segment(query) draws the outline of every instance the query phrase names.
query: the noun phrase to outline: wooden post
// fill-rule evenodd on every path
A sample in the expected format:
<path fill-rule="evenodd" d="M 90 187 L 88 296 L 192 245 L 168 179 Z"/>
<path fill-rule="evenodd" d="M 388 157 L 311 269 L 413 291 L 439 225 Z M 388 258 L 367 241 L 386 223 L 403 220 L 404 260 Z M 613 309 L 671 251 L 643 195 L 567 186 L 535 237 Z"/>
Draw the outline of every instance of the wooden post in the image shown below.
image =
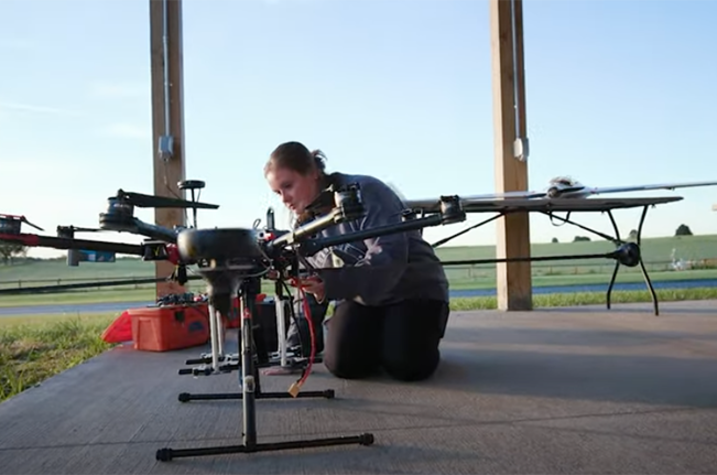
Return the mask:
<path fill-rule="evenodd" d="M 523 142 L 524 146 L 522 152 L 515 148 L 516 139 L 527 139 L 526 132 L 523 51 L 523 33 L 522 0 L 490 0 L 490 12 L 494 114 L 495 174 L 496 192 L 528 190 L 527 161 L 527 142 Z M 497 264 L 497 292 L 498 308 L 502 310 L 532 310 L 531 262 Z M 497 221 L 497 239 L 496 252 L 498 258 L 530 257 L 529 213 L 514 213 Z"/>
<path fill-rule="evenodd" d="M 177 184 L 185 178 L 183 102 L 182 5 L 181 0 L 150 0 L 150 28 L 153 148 L 154 194 L 160 196 L 184 198 L 184 194 Z M 185 226 L 185 209 L 159 208 L 155 210 L 155 224 L 166 227 Z M 170 293 L 185 293 L 185 288 L 175 283 L 159 282 L 156 286 L 157 297 Z M 155 275 L 159 278 L 165 278 L 171 275 L 174 270 L 174 265 L 166 261 L 157 261 Z M 163 136 L 172 136 L 171 155 L 160 153 L 160 141 Z M 168 101 L 165 100 L 165 84 L 168 80 Z M 167 48 L 167 61 L 165 61 L 165 40 Z M 165 62 L 167 67 L 165 78 Z"/>

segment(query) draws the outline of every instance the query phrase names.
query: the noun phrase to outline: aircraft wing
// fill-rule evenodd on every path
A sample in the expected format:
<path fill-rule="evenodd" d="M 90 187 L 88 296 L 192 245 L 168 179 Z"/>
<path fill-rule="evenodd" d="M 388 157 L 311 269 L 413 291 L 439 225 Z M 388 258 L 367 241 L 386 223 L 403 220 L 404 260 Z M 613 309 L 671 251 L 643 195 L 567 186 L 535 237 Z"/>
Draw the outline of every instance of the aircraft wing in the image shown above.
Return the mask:
<path fill-rule="evenodd" d="M 702 182 L 690 182 L 676 183 L 654 184 L 629 186 L 607 187 L 585 187 L 582 192 L 590 195 L 612 193 L 640 191 L 659 190 L 663 189 L 672 190 L 679 188 L 710 186 L 717 186 L 717 181 L 706 181 Z"/>

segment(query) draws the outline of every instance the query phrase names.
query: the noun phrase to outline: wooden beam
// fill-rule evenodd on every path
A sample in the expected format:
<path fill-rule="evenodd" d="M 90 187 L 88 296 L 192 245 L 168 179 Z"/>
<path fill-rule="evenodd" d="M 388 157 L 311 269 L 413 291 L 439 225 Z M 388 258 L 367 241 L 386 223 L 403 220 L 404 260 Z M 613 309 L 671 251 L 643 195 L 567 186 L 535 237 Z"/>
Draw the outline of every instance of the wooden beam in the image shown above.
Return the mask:
<path fill-rule="evenodd" d="M 182 0 L 150 0 L 150 32 L 152 111 L 153 147 L 154 195 L 184 198 L 184 194 L 177 184 L 185 178 L 183 102 L 183 62 L 182 39 Z M 185 226 L 185 212 L 181 209 L 161 209 L 155 209 L 155 224 L 166 227 Z M 175 283 L 160 282 L 156 286 L 157 297 L 171 293 L 184 293 L 186 288 Z M 158 278 L 166 278 L 173 272 L 174 266 L 166 261 L 157 261 L 155 273 Z M 172 136 L 172 152 L 170 157 L 159 153 L 160 139 L 164 136 Z M 165 99 L 165 79 L 169 80 L 168 102 Z M 165 61 L 165 38 L 167 43 L 167 61 Z M 167 66 L 167 78 L 165 78 L 165 62 Z"/>
<path fill-rule="evenodd" d="M 517 157 L 513 147 L 517 138 L 526 138 L 525 95 L 523 52 L 522 0 L 490 0 L 490 11 L 494 116 L 495 176 L 496 192 L 528 190 L 527 161 Z M 497 264 L 497 292 L 498 308 L 502 310 L 532 310 L 531 262 Z M 497 238 L 496 253 L 498 258 L 530 257 L 529 213 L 512 213 L 497 221 Z"/>

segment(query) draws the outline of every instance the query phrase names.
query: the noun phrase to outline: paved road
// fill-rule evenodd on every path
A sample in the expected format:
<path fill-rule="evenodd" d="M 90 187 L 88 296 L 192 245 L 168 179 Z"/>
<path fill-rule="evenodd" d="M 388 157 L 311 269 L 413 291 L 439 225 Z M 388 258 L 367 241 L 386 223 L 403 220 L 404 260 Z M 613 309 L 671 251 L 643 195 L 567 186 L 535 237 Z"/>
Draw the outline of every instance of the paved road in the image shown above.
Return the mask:
<path fill-rule="evenodd" d="M 0 307 L 0 317 L 37 314 L 93 313 L 110 312 L 122 312 L 128 308 L 132 308 L 153 305 L 153 302 L 145 301 L 128 302 L 96 303 L 51 305 L 40 305 L 16 307 Z M 582 292 L 606 292 L 607 288 L 607 284 L 555 286 L 534 287 L 534 294 Z M 717 279 L 701 279 L 697 280 L 669 281 L 654 282 L 653 286 L 657 289 L 667 289 L 705 287 L 717 287 Z M 495 295 L 495 289 L 475 289 L 471 290 L 451 290 L 451 296 L 457 298 Z M 615 285 L 614 290 L 647 290 L 646 285 L 641 282 L 636 283 L 620 283 Z"/>

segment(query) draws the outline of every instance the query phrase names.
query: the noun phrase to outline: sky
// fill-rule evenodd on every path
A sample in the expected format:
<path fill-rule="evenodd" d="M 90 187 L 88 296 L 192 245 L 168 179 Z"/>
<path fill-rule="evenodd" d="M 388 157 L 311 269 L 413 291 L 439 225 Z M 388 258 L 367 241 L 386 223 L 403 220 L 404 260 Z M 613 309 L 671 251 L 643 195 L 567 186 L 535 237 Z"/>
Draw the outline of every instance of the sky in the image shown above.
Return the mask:
<path fill-rule="evenodd" d="M 495 192 L 493 108 L 489 3 L 481 0 L 183 0 L 183 69 L 186 178 L 206 181 L 201 200 L 221 205 L 218 210 L 199 211 L 199 227 L 248 227 L 271 206 L 277 210 L 279 224 L 289 225 L 289 217 L 264 180 L 262 168 L 271 151 L 283 141 L 297 140 L 328 155 L 328 170 L 374 175 L 390 183 L 408 199 Z M 529 190 L 542 190 L 552 176 L 568 175 L 591 187 L 716 180 L 714 139 L 717 128 L 717 61 L 713 60 L 717 37 L 717 1 L 533 0 L 523 2 Z M 0 213 L 23 214 L 53 236 L 56 225 L 95 227 L 109 197 L 118 189 L 153 194 L 149 5 L 148 0 L 0 0 Z M 650 209 L 643 236 L 669 236 L 684 222 L 696 234 L 717 234 L 717 187 L 677 190 L 683 201 Z M 555 227 L 546 216 L 531 215 L 531 241 L 569 240 L 585 231 L 567 225 Z M 487 225 L 452 241 L 450 245 L 495 244 L 496 226 Z M 472 214 L 466 223 L 425 230 L 425 236 L 432 241 L 454 233 L 488 216 Z M 575 220 L 603 231 L 611 231 L 607 215 L 574 215 Z M 624 235 L 637 226 L 640 209 L 615 213 Z M 126 234 L 80 235 L 84 238 L 138 242 L 143 238 Z M 61 255 L 63 251 L 33 249 L 30 256 Z M 138 209 L 135 216 L 151 222 L 153 210 Z M 631 195 L 675 195 L 674 190 Z"/>

